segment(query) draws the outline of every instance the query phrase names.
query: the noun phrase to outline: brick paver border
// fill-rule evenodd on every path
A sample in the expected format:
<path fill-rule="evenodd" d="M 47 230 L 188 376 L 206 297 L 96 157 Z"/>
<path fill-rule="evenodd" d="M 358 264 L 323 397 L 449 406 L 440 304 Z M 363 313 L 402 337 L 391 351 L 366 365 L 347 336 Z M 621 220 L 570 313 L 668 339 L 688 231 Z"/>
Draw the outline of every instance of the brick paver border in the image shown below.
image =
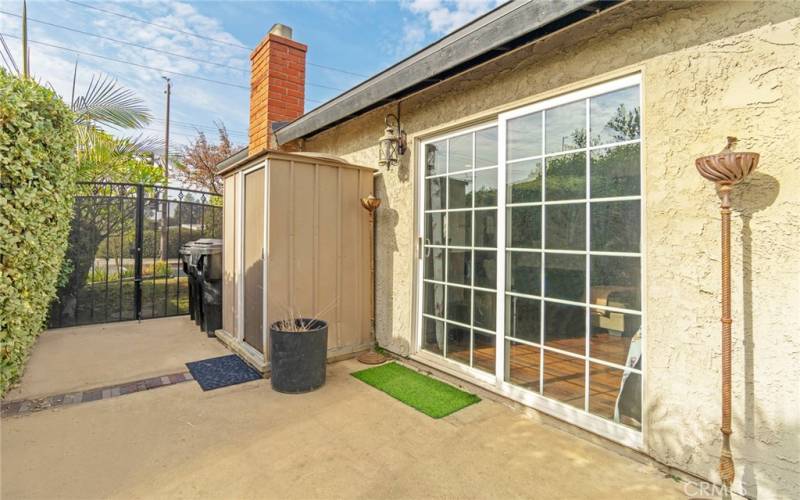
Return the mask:
<path fill-rule="evenodd" d="M 133 393 L 171 385 L 193 380 L 192 375 L 187 371 L 120 384 L 49 396 L 40 398 L 16 400 L 0 403 L 0 416 L 5 417 L 20 416 L 47 409 L 111 398 Z"/>

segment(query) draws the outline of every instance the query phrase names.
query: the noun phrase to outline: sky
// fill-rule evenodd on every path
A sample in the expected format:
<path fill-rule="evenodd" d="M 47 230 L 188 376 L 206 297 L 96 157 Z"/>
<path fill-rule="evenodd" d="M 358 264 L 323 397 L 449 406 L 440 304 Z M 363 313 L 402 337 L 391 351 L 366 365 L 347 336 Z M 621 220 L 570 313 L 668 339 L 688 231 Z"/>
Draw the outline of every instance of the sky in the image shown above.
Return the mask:
<path fill-rule="evenodd" d="M 189 2 L 149 0 L 121 1 L 74 0 L 48 1 L 28 0 L 28 7 L 31 74 L 41 83 L 51 85 L 66 101 L 70 100 L 76 57 L 78 61 L 76 95 L 84 93 L 92 78 L 109 76 L 142 98 L 155 118 L 142 133 L 160 138 L 164 136 L 165 83 L 161 76 L 168 76 L 172 82 L 170 142 L 177 147 L 189 143 L 201 130 L 216 140 L 215 123 L 224 123 L 236 145 L 246 145 L 249 107 L 249 52 L 277 22 L 293 27 L 293 39 L 307 45 L 306 112 L 436 40 L 496 6 L 499 0 L 299 1 L 205 1 Z M 16 62 L 21 69 L 21 0 L 0 1 L 0 30 Z M 135 131 L 121 130 L 117 135 L 138 135 Z"/>

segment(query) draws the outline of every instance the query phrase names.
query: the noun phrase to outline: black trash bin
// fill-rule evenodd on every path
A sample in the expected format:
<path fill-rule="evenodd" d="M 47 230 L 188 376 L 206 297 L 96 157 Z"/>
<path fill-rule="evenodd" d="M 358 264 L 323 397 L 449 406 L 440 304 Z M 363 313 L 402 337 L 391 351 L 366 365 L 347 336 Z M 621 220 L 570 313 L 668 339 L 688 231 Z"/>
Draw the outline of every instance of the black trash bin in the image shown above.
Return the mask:
<path fill-rule="evenodd" d="M 191 317 L 197 325 L 204 329 L 203 322 L 204 318 L 204 314 L 202 292 L 202 278 L 198 264 L 204 254 L 209 246 L 213 245 L 221 240 L 206 238 L 202 238 L 194 241 L 188 249 L 189 253 L 189 271 L 192 277 L 189 282 L 190 286 L 190 296 L 195 298 L 194 302 L 193 313 Z"/>
<path fill-rule="evenodd" d="M 192 248 L 195 243 L 193 240 L 182 245 L 179 250 L 179 255 L 181 260 L 183 272 L 187 277 L 188 281 L 189 297 L 189 310 L 190 318 L 194 320 L 196 317 L 197 301 L 196 286 L 197 288 L 196 275 L 196 269 L 194 269 L 195 262 L 194 264 L 192 253 Z"/>
<path fill-rule="evenodd" d="M 216 330 L 222 328 L 222 240 L 216 239 L 200 239 L 193 248 L 197 249 L 199 256 L 196 264 L 201 303 L 201 321 L 202 329 L 210 336 L 214 336 Z"/>

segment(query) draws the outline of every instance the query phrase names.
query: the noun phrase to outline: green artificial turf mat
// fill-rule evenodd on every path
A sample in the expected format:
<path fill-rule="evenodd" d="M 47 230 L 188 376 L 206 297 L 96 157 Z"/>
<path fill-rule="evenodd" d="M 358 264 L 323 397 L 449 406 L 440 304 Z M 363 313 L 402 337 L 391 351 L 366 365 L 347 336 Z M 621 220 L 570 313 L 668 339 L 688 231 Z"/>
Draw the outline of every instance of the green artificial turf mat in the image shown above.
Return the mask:
<path fill-rule="evenodd" d="M 422 374 L 396 363 L 391 363 L 352 373 L 354 377 L 386 393 L 396 399 L 434 418 L 442 418 L 475 403 L 481 401 L 479 397 Z"/>

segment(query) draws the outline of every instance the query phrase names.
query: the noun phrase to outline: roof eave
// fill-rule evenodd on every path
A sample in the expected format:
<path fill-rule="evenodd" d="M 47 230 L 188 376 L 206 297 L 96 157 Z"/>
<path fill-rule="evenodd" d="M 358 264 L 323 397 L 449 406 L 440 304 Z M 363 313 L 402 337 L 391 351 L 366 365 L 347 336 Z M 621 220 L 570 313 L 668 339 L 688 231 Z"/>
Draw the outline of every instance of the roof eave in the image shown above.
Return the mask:
<path fill-rule="evenodd" d="M 429 86 L 469 69 L 471 63 L 477 64 L 496 57 L 518 46 L 520 42 L 528 43 L 540 37 L 575 23 L 591 15 L 595 11 L 618 2 L 599 2 L 595 0 L 552 0 L 542 2 L 526 1 L 513 1 L 503 5 L 326 103 L 277 130 L 274 135 L 280 145 L 300 138 L 307 137 L 362 113 Z"/>

